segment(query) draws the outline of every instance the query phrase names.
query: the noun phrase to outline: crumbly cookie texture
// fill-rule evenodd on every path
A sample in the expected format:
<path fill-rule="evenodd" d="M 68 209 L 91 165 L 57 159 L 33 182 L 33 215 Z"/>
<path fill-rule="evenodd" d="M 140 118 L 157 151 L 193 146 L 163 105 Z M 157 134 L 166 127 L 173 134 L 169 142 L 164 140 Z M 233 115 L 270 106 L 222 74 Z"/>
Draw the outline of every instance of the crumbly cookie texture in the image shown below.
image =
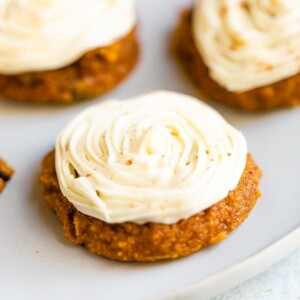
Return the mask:
<path fill-rule="evenodd" d="M 245 92 L 230 92 L 213 80 L 209 75 L 209 71 L 204 62 L 195 44 L 193 39 L 191 22 L 192 16 L 192 11 L 190 10 L 182 13 L 180 21 L 174 35 L 173 46 L 187 72 L 196 85 L 211 99 L 229 106 L 241 109 L 247 111 L 269 110 L 282 107 L 290 107 L 300 104 L 300 74 L 291 77 L 273 84 L 258 88 Z"/>
<path fill-rule="evenodd" d="M 14 172 L 14 170 L 6 164 L 6 162 L 1 159 L 0 160 L 0 192 L 2 192 L 5 187 L 6 183 L 9 181 L 12 176 Z"/>
<path fill-rule="evenodd" d="M 125 261 L 155 261 L 165 259 L 171 259 L 189 255 L 208 245 L 216 243 L 226 238 L 228 234 L 243 222 L 251 211 L 260 195 L 258 186 L 261 175 L 260 169 L 254 162 L 250 155 L 248 155 L 246 166 L 237 187 L 227 195 L 227 197 L 211 207 L 187 219 L 171 225 L 152 223 L 141 225 L 130 223 L 109 224 L 97 219 L 85 215 L 79 212 L 61 193 L 55 170 L 55 153 L 51 152 L 44 158 L 40 181 L 44 189 L 44 200 L 62 223 L 65 236 L 72 243 L 82 245 L 95 254 L 114 260 Z"/>
<path fill-rule="evenodd" d="M 0 96 L 9 99 L 39 103 L 70 103 L 75 101 L 93 97 L 103 94 L 113 88 L 125 78 L 133 68 L 138 59 L 139 53 L 139 46 L 136 37 L 136 28 L 126 36 L 112 45 L 93 50 L 87 53 L 76 62 L 64 68 L 51 71 L 27 73 L 18 75 L 9 76 L 0 74 Z"/>

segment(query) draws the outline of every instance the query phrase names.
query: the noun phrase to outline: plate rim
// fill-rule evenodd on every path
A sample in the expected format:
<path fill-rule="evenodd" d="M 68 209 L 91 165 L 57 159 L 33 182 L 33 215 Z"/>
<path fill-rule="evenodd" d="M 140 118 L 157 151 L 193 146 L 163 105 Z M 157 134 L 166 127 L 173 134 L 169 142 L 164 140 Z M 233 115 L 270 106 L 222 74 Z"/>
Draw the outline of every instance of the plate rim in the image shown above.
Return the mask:
<path fill-rule="evenodd" d="M 275 242 L 265 248 L 259 252 L 236 264 L 216 274 L 211 276 L 204 280 L 189 285 L 179 290 L 169 293 L 157 298 L 160 300 L 167 300 L 174 299 L 183 300 L 187 299 L 192 300 L 199 300 L 199 295 L 201 294 L 201 300 L 209 299 L 238 285 L 254 277 L 281 260 L 298 249 L 300 249 L 300 226 L 298 226 L 289 233 Z"/>

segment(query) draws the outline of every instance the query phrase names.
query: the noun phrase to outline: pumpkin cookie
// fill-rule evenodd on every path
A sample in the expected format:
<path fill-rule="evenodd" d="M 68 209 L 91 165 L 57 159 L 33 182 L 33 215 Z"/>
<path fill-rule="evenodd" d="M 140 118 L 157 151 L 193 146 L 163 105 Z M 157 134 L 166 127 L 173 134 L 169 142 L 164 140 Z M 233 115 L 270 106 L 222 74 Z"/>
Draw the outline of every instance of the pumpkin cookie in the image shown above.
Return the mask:
<path fill-rule="evenodd" d="M 135 7 L 132 0 L 118 0 L 113 2 L 106 0 L 97 2 L 89 0 L 83 2 L 78 0 L 52 1 L 33 1 L 29 0 L 21 1 L 9 0 L 1 7 L 0 16 L 3 28 L 0 32 L 0 48 L 5 50 L 0 52 L 0 96 L 9 99 L 41 103 L 68 103 L 102 94 L 113 88 L 125 78 L 133 68 L 137 61 L 139 53 L 139 48 L 136 36 L 137 27 Z"/>
<path fill-rule="evenodd" d="M 1 159 L 0 160 L 0 192 L 2 192 L 5 187 L 6 183 L 10 180 L 14 172 L 14 170 L 7 165 L 6 162 Z"/>
<path fill-rule="evenodd" d="M 174 35 L 174 47 L 183 65 L 194 82 L 209 98 L 218 102 L 247 111 L 268 110 L 281 107 L 295 106 L 300 103 L 300 48 L 298 44 L 300 33 L 300 18 L 294 5 L 299 5 L 300 1 L 291 3 L 286 1 L 269 1 L 262 12 L 257 2 L 244 0 L 242 6 L 238 0 L 230 10 L 226 1 L 212 0 L 202 0 L 196 2 L 192 9 L 182 14 L 181 19 Z"/>
<path fill-rule="evenodd" d="M 200 101 L 188 96 L 170 92 L 156 92 L 125 101 L 112 101 L 93 106 L 85 110 L 63 129 L 58 137 L 55 150 L 45 157 L 40 181 L 44 189 L 44 199 L 63 224 L 64 232 L 67 239 L 75 244 L 83 245 L 92 252 L 111 259 L 125 261 L 152 261 L 175 258 L 192 254 L 206 246 L 220 241 L 245 220 L 255 204 L 260 194 L 258 187 L 261 171 L 247 152 L 247 146 L 243 135 L 231 126 L 215 111 Z"/>

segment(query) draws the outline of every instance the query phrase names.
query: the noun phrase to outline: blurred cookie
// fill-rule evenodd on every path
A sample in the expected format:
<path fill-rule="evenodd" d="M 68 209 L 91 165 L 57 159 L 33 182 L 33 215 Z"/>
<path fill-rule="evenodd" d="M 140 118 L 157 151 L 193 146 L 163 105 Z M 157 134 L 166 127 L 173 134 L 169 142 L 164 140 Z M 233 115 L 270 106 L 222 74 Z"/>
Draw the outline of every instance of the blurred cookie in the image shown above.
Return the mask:
<path fill-rule="evenodd" d="M 227 105 L 248 111 L 267 110 L 282 107 L 294 106 L 300 103 L 300 49 L 299 45 L 300 27 L 300 16 L 294 6 L 299 2 L 275 1 L 266 2 L 264 9 L 258 2 L 249 1 L 235 2 L 230 8 L 226 1 L 210 0 L 197 1 L 192 9 L 182 14 L 181 19 L 175 33 L 174 42 L 175 49 L 189 75 L 199 88 L 211 99 Z"/>
<path fill-rule="evenodd" d="M 88 0 L 83 2 L 78 0 L 50 1 L 41 1 L 21 0 L 14 1 L 10 0 L 0 7 L 0 46 L 2 50 L 0 54 L 0 96 L 10 99 L 40 103 L 68 103 L 102 94 L 113 88 L 125 78 L 133 68 L 137 61 L 139 53 L 139 48 L 136 36 L 137 24 L 135 6 L 132 0 L 119 0 L 112 2 L 107 0 L 97 1 Z"/>
<path fill-rule="evenodd" d="M 14 170 L 8 166 L 4 160 L 0 159 L 0 192 L 2 192 L 5 187 L 6 183 L 10 180 L 14 172 Z"/>

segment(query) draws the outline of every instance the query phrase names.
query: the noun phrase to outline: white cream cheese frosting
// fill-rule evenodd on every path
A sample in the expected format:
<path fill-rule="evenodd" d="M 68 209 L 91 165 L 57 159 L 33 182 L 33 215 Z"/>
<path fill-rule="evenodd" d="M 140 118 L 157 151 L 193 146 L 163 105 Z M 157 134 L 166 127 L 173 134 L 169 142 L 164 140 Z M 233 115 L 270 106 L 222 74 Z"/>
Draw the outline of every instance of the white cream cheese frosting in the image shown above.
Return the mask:
<path fill-rule="evenodd" d="M 0 73 L 10 75 L 25 72 L 51 70 L 66 66 L 76 61 L 86 52 L 93 49 L 110 45 L 130 32 L 136 24 L 136 12 L 133 0 L 11 0 L 0 0 Z"/>
<path fill-rule="evenodd" d="M 57 139 L 55 151 L 56 171 L 62 193 L 80 212 L 109 223 L 117 223 L 130 221 L 140 224 L 151 222 L 170 224 L 189 217 L 211 206 L 226 197 L 228 192 L 236 188 L 245 167 L 247 155 L 247 147 L 243 135 L 231 126 L 215 111 L 204 103 L 186 95 L 162 91 L 148 94 L 132 99 L 123 101 L 113 100 L 90 107 L 81 113 L 62 130 Z"/>
<path fill-rule="evenodd" d="M 210 76 L 218 83 L 229 91 L 242 92 L 274 83 L 300 73 L 300 0 L 197 0 L 194 8 L 192 25 L 194 41 L 202 57 L 210 72 Z"/>

